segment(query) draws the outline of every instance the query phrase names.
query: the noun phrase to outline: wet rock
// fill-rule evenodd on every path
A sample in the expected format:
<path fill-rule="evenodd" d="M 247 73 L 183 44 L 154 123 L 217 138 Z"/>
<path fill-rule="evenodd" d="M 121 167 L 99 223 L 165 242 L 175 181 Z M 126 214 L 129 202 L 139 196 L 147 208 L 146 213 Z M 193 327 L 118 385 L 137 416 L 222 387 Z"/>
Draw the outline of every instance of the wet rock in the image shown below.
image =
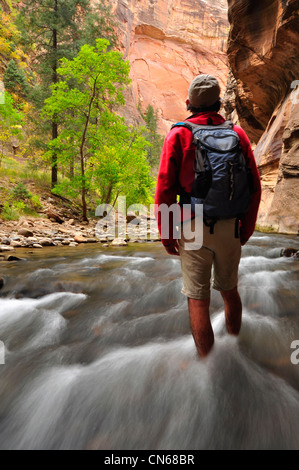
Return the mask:
<path fill-rule="evenodd" d="M 23 236 L 26 237 L 33 237 L 33 232 L 26 228 L 21 228 L 18 230 L 18 234 Z"/>
<path fill-rule="evenodd" d="M 78 243 L 86 243 L 87 241 L 87 239 L 80 233 L 76 233 L 74 237 L 74 241 Z"/>
<path fill-rule="evenodd" d="M 56 246 L 55 241 L 54 243 L 51 239 L 47 238 L 42 238 L 44 239 L 39 240 L 39 244 L 43 246 Z"/>
<path fill-rule="evenodd" d="M 0 252 L 8 252 L 16 250 L 13 248 L 15 247 L 5 245 L 0 245 Z"/>
<path fill-rule="evenodd" d="M 11 262 L 12 261 L 24 261 L 24 259 L 22 258 L 20 258 L 16 256 L 10 255 L 9 257 L 8 255 L 7 261 Z"/>
<path fill-rule="evenodd" d="M 127 246 L 127 242 L 122 238 L 118 238 L 114 239 L 111 243 L 111 246 Z"/>
<path fill-rule="evenodd" d="M 34 248 L 40 249 L 44 247 L 42 245 L 38 243 L 35 243 L 31 246 Z"/>
<path fill-rule="evenodd" d="M 0 288 L 1 290 L 4 286 L 4 279 L 0 277 Z"/>
<path fill-rule="evenodd" d="M 34 237 L 27 237 L 27 240 L 30 242 L 35 243 L 33 242 L 38 242 L 38 238 L 33 236 Z"/>
<path fill-rule="evenodd" d="M 20 241 L 12 240 L 10 244 L 10 246 L 15 247 L 15 248 L 18 247 L 22 247 L 23 245 Z"/>
<path fill-rule="evenodd" d="M 78 243 L 74 242 L 71 242 L 69 245 L 69 247 L 74 247 L 78 246 Z"/>
<path fill-rule="evenodd" d="M 287 248 L 282 248 L 280 254 L 281 257 L 292 257 L 296 255 L 297 255 L 298 250 L 294 249 L 296 248 L 289 247 L 285 247 Z"/>
<path fill-rule="evenodd" d="M 89 238 L 85 241 L 87 241 L 87 243 L 96 243 L 99 241 L 97 239 L 93 238 Z"/>
<path fill-rule="evenodd" d="M 4 245 L 10 245 L 11 241 L 9 238 L 3 238 L 1 243 Z"/>

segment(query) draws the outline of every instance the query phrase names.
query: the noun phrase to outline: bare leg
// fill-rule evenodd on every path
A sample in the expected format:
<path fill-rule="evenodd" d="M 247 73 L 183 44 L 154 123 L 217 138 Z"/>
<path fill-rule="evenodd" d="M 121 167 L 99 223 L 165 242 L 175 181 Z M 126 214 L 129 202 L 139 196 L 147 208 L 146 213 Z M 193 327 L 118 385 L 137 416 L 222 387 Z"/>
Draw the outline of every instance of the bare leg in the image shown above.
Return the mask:
<path fill-rule="evenodd" d="M 233 289 L 228 291 L 222 291 L 221 294 L 224 301 L 225 310 L 226 326 L 228 333 L 234 335 L 238 335 L 241 327 L 242 311 L 242 303 L 238 292 L 237 287 Z"/>
<path fill-rule="evenodd" d="M 214 343 L 214 335 L 213 330 L 211 324 L 209 312 L 210 298 L 204 299 L 194 299 L 188 298 L 188 303 L 190 322 L 191 329 L 194 340 L 198 353 L 200 357 L 204 357 L 208 354 L 212 347 Z"/>

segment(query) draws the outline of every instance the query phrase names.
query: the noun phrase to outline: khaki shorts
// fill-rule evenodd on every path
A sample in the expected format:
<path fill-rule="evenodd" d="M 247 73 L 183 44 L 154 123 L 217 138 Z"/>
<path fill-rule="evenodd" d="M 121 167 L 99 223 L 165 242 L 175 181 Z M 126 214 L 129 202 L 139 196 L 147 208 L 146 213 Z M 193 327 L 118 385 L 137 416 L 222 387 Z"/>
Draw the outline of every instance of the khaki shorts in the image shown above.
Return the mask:
<path fill-rule="evenodd" d="M 241 248 L 240 239 L 235 237 L 235 219 L 218 220 L 215 224 L 213 234 L 210 233 L 210 229 L 197 219 L 197 224 L 199 223 L 203 230 L 202 241 L 196 249 L 192 245 L 192 249 L 186 249 L 192 238 L 190 230 L 194 232 L 195 220 L 183 223 L 181 237 L 178 241 L 180 254 L 183 283 L 182 293 L 190 298 L 197 299 L 204 299 L 210 297 L 210 289 L 211 275 L 213 271 L 213 282 L 212 287 L 219 291 L 225 291 L 233 289 L 238 285 L 238 271 L 241 254 Z"/>

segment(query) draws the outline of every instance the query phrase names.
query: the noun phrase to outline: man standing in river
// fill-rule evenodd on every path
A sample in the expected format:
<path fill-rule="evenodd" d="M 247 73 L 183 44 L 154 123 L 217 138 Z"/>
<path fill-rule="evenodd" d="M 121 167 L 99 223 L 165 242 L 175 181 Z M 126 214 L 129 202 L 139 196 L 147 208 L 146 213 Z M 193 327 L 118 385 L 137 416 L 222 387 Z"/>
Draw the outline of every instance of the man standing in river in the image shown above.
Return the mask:
<path fill-rule="evenodd" d="M 220 217 L 211 229 L 211 225 L 202 222 L 202 244 L 196 248 L 188 249 L 189 236 L 184 235 L 184 224 L 185 218 L 182 201 L 184 195 L 191 195 L 195 177 L 194 165 L 195 157 L 195 148 L 192 131 L 183 125 L 173 127 L 165 139 L 161 155 L 155 199 L 155 203 L 158 208 L 156 215 L 162 243 L 170 255 L 180 256 L 183 281 L 182 293 L 187 296 L 191 330 L 199 356 L 204 358 L 210 351 L 214 343 L 214 335 L 210 319 L 210 280 L 213 267 L 213 288 L 220 292 L 224 302 L 226 327 L 229 334 L 238 335 L 241 327 L 242 305 L 238 290 L 238 271 L 241 254 L 241 245 L 245 244 L 254 232 L 261 194 L 260 179 L 249 140 L 242 128 L 234 125 L 232 129 L 238 136 L 241 150 L 252 176 L 252 184 L 249 208 L 240 219 Z M 186 105 L 191 114 L 184 122 L 204 126 L 218 126 L 225 123 L 225 119 L 218 113 L 221 107 L 219 83 L 215 77 L 204 74 L 196 76 L 190 85 Z M 176 204 L 177 194 L 181 196 L 180 221 L 182 225 L 182 235 L 176 239 L 172 217 L 167 221 L 167 237 L 163 232 L 162 227 L 163 223 L 159 209 L 162 205 L 170 207 Z M 193 212 L 191 223 L 191 230 L 198 226 Z"/>

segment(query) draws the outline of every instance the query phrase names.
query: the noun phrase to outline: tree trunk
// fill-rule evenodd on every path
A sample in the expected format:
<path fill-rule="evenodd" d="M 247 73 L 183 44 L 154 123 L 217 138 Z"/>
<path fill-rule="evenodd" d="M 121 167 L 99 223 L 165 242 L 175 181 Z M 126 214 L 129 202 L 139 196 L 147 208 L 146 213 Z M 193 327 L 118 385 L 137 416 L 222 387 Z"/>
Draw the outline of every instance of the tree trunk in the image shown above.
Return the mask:
<path fill-rule="evenodd" d="M 85 176 L 84 153 L 84 147 L 86 138 L 87 130 L 89 125 L 92 106 L 96 95 L 96 79 L 93 86 L 93 91 L 89 104 L 88 112 L 82 136 L 80 148 L 81 173 L 82 179 L 82 187 L 81 194 L 82 198 L 83 220 L 88 222 L 87 213 L 86 197 Z"/>
<path fill-rule="evenodd" d="M 58 80 L 57 69 L 57 50 L 58 46 L 57 35 L 57 31 L 56 27 L 52 30 L 53 44 L 52 50 L 53 54 L 52 77 L 52 84 L 56 84 Z M 57 155 L 56 150 L 53 151 L 52 158 L 52 172 L 51 183 L 52 189 L 57 184 L 58 180 L 58 176 Z M 54 114 L 52 121 L 52 139 L 56 139 L 58 136 L 58 127 L 57 118 Z M 57 18 L 58 10 L 58 0 L 55 0 L 54 7 L 54 12 L 55 18 Z"/>
<path fill-rule="evenodd" d="M 86 191 L 85 184 L 86 183 L 82 182 L 82 192 L 81 196 L 82 202 L 82 210 L 83 220 L 87 222 L 88 222 L 87 212 L 86 195 Z"/>
<path fill-rule="evenodd" d="M 70 163 L 69 176 L 72 181 L 74 178 L 74 157 L 71 157 Z"/>
<path fill-rule="evenodd" d="M 110 183 L 108 189 L 107 194 L 105 200 L 105 204 L 109 205 L 108 204 L 110 203 L 111 195 L 113 187 L 112 183 Z"/>

